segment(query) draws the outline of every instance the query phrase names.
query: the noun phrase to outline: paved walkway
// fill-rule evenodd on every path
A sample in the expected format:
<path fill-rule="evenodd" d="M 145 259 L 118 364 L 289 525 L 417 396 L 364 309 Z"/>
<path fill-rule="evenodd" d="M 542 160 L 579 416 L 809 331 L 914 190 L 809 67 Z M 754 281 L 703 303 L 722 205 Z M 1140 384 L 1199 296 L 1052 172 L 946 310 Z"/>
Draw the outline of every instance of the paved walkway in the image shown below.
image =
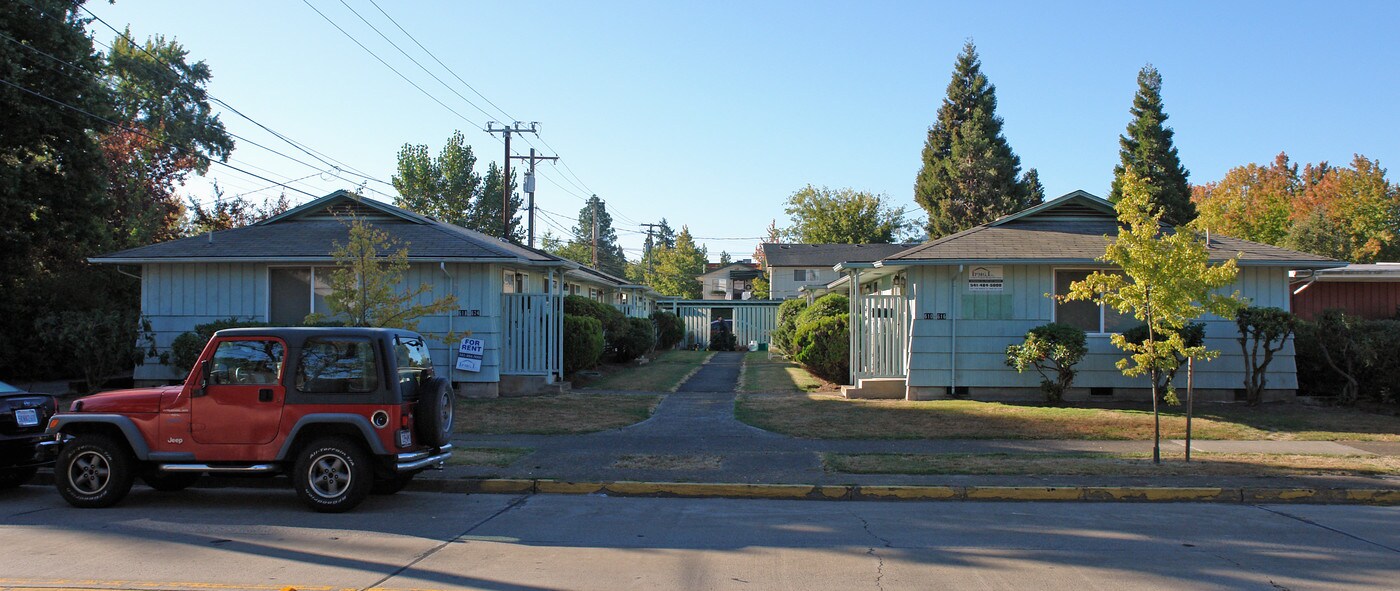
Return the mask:
<path fill-rule="evenodd" d="M 1160 477 L 1067 477 L 827 474 L 821 467 L 821 452 L 868 453 L 976 453 L 1038 454 L 1088 452 L 1113 453 L 1151 453 L 1151 441 L 1015 440 L 827 440 L 801 439 L 764 431 L 736 420 L 733 410 L 743 353 L 718 353 L 674 393 L 667 395 L 651 418 L 624 428 L 582 435 L 466 435 L 455 438 L 458 447 L 528 447 L 536 451 L 507 467 L 450 467 L 441 477 L 547 478 L 596 481 L 623 480 L 832 484 L 842 483 L 939 484 L 1017 484 L 1032 483 L 1133 485 L 1165 484 Z M 1400 455 L 1400 442 L 1258 441 L 1223 441 L 1195 440 L 1192 449 L 1202 452 L 1350 455 Z M 654 456 L 672 456 L 692 465 L 665 469 L 618 466 L 619 460 L 655 460 Z M 1263 479 L 1251 477 L 1220 477 L 1211 479 L 1213 485 L 1265 484 Z M 1184 441 L 1169 440 L 1162 443 L 1164 457 L 1179 458 L 1184 450 Z M 1376 479 L 1310 478 L 1317 486 L 1360 481 L 1376 484 Z M 1400 486 L 1400 478 L 1387 478 L 1388 486 Z M 1180 483 L 1201 485 L 1200 476 Z"/>

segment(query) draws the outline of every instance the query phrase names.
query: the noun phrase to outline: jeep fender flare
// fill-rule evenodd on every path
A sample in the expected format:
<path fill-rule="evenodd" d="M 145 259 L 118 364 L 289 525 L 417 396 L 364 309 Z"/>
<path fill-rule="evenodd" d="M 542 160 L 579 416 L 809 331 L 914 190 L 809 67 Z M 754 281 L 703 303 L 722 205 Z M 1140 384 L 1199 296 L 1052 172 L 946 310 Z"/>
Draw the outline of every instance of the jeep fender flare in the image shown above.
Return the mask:
<path fill-rule="evenodd" d="M 293 445 L 302 431 L 310 426 L 330 424 L 337 425 L 349 425 L 357 428 L 372 455 L 385 455 L 389 453 L 375 434 L 374 429 L 366 418 L 360 415 L 345 413 L 330 413 L 304 416 L 298 420 L 289 432 L 277 454 L 276 459 L 280 461 L 284 460 L 295 451 Z"/>
<path fill-rule="evenodd" d="M 129 417 L 123 415 L 109 414 L 57 414 L 50 420 L 54 422 L 51 427 L 46 430 L 46 435 L 52 436 L 64 433 L 67 427 L 78 425 L 93 424 L 107 425 L 116 428 L 130 448 L 137 460 L 144 461 L 148 460 L 150 456 L 150 450 L 138 427 Z"/>

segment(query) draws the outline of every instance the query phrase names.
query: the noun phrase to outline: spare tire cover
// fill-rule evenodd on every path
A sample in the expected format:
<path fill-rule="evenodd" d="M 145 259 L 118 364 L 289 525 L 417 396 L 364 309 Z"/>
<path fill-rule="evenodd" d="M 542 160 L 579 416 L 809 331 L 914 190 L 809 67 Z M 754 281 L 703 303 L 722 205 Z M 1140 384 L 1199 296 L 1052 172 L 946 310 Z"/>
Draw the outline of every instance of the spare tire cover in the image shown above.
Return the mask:
<path fill-rule="evenodd" d="M 415 415 L 415 426 L 421 442 L 431 446 L 441 446 L 450 442 L 453 433 L 454 401 L 455 397 L 450 383 L 445 377 L 436 377 L 424 383 L 421 387 Z"/>

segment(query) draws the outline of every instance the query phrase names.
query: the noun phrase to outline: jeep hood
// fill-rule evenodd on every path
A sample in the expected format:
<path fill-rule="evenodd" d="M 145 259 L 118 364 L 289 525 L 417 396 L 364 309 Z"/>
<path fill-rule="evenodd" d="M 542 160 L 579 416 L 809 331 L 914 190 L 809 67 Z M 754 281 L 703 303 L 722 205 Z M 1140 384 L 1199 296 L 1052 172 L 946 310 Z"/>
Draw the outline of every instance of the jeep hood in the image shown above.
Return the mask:
<path fill-rule="evenodd" d="M 110 391 L 83 397 L 74 402 L 71 410 L 87 413 L 155 413 L 160 411 L 161 401 L 164 396 L 178 394 L 181 389 L 178 385 L 169 387 L 145 388 Z"/>

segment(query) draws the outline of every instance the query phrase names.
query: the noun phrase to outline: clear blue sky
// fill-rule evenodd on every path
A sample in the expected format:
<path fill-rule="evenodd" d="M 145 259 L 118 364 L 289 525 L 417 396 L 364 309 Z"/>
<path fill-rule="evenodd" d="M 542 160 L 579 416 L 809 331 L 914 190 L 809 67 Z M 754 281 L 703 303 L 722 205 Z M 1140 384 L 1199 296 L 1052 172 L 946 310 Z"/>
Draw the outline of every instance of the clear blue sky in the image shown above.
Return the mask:
<path fill-rule="evenodd" d="M 1347 162 L 1358 152 L 1393 167 L 1400 156 L 1400 43 L 1395 35 L 1400 3 L 1174 2 L 1164 6 L 1133 2 L 1053 3 L 810 2 L 378 2 L 384 9 L 471 85 L 517 120 L 541 122 L 542 136 L 568 163 L 580 183 L 607 200 L 625 248 L 640 249 L 636 223 L 665 219 L 702 237 L 758 237 L 772 218 L 784 225 L 786 196 L 808 183 L 882 192 L 923 219 L 911 196 L 921 148 L 964 40 L 974 39 L 997 94 L 1007 137 L 1025 167 L 1037 167 L 1050 197 L 1078 189 L 1106 195 L 1139 69 L 1150 61 L 1163 73 L 1165 104 L 1182 158 L 1196 184 L 1219 179 L 1231 167 L 1287 152 L 1297 161 Z M 279 131 L 387 182 L 402 143 L 427 143 L 435 153 L 454 129 L 462 129 L 481 160 L 500 160 L 503 146 L 480 130 L 485 121 L 505 118 L 437 66 L 365 0 L 344 0 L 447 82 L 493 115 L 488 117 L 424 74 L 336 0 L 309 1 L 417 84 L 472 121 L 464 121 L 407 84 L 299 1 L 191 2 L 120 0 L 114 5 L 92 0 L 88 8 L 118 27 L 129 23 L 135 36 L 172 35 L 214 70 L 211 93 Z M 573 221 L 582 202 L 582 189 L 566 181 L 567 170 L 546 165 L 537 195 L 540 207 Z M 273 171 L 280 181 L 315 171 L 242 143 L 233 160 Z M 280 150 L 289 148 L 231 113 L 223 115 L 230 130 Z M 294 185 L 318 195 L 356 183 L 315 175 Z M 758 240 L 706 241 L 713 259 L 723 250 L 746 257 Z M 234 194 L 266 183 L 216 169 L 210 171 Z M 112 33 L 94 22 L 97 40 L 110 43 Z M 207 200 L 207 187 L 196 181 L 188 189 Z"/>

